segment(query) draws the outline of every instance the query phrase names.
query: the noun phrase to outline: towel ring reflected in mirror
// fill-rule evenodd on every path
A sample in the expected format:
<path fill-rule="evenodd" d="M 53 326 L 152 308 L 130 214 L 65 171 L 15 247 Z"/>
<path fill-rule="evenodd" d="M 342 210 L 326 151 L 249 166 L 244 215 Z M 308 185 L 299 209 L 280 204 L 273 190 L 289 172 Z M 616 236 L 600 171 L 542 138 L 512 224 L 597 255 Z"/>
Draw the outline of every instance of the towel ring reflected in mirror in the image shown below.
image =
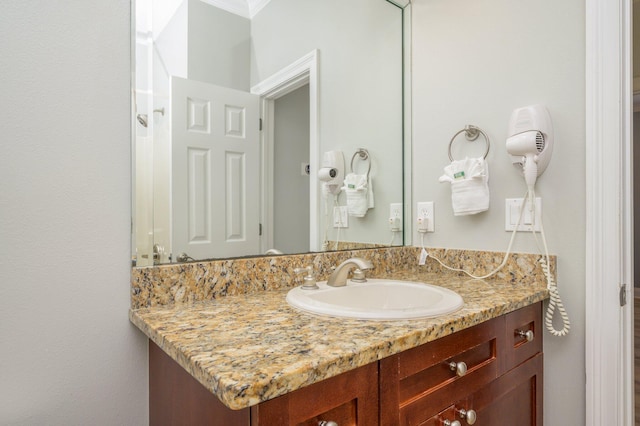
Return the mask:
<path fill-rule="evenodd" d="M 464 132 L 467 140 L 472 142 L 478 139 L 478 137 L 480 134 L 484 137 L 486 144 L 486 150 L 483 156 L 483 159 L 486 159 L 490 149 L 490 141 L 487 135 L 479 128 L 475 126 L 471 125 L 467 125 L 461 130 L 455 133 L 451 139 L 448 148 L 448 155 L 450 160 L 454 161 L 451 150 L 454 141 L 458 135 Z"/>
<path fill-rule="evenodd" d="M 371 159 L 368 150 L 363 148 L 358 148 L 356 152 L 353 154 L 350 165 L 351 172 L 354 173 L 354 161 L 358 156 L 360 160 L 368 162 L 368 166 L 366 176 L 368 179 L 371 168 Z"/>

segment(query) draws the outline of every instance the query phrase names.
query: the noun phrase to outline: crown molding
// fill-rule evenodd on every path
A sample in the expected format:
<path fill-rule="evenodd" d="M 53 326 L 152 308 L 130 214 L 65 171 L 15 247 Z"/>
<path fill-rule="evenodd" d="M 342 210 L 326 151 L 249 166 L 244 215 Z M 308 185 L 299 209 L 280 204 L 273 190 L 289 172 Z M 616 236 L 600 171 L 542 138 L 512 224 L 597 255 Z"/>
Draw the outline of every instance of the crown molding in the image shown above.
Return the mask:
<path fill-rule="evenodd" d="M 226 11 L 240 16 L 246 18 L 251 19 L 263 8 L 271 1 L 269 0 L 200 0 L 203 2 Z"/>
<path fill-rule="evenodd" d="M 255 17 L 260 10 L 261 10 L 272 0 L 247 0 L 248 4 L 249 11 L 250 17 L 251 18 Z"/>
<path fill-rule="evenodd" d="M 203 2 L 226 11 L 240 16 L 246 18 L 250 18 L 249 8 L 248 3 L 244 0 L 200 0 Z"/>

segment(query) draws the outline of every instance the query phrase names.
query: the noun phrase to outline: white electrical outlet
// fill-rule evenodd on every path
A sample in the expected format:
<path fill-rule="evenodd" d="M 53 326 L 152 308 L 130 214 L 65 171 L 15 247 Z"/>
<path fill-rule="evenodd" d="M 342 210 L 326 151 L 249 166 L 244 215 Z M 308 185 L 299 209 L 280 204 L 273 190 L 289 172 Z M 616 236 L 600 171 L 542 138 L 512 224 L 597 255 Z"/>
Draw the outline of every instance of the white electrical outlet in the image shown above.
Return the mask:
<path fill-rule="evenodd" d="M 347 206 L 334 206 L 333 217 L 333 228 L 348 228 L 348 210 Z"/>
<path fill-rule="evenodd" d="M 390 229 L 394 232 L 398 232 L 402 231 L 403 206 L 402 203 L 390 203 L 390 212 L 389 217 Z"/>
<path fill-rule="evenodd" d="M 537 197 L 535 200 L 535 214 L 532 214 L 529 199 L 524 205 L 524 209 L 518 230 L 519 231 L 542 231 L 540 226 L 542 215 L 542 207 L 541 198 Z M 520 210 L 523 200 L 522 198 L 518 198 L 514 199 L 505 199 L 505 231 L 514 231 L 520 215 Z"/>
<path fill-rule="evenodd" d="M 418 202 L 417 205 L 416 216 L 418 223 L 417 228 L 418 232 L 435 232 L 434 202 Z"/>

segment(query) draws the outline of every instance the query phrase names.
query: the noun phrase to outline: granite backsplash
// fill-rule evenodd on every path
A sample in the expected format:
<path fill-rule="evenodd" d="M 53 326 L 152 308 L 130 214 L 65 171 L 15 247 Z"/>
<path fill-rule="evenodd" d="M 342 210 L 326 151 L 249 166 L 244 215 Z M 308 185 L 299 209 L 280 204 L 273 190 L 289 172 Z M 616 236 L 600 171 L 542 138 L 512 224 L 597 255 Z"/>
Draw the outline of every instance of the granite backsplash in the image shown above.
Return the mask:
<path fill-rule="evenodd" d="M 131 309 L 218 299 L 228 295 L 249 294 L 271 290 L 291 288 L 301 283 L 301 278 L 294 273 L 294 269 L 312 265 L 318 281 L 327 280 L 332 267 L 351 257 L 361 257 L 369 259 L 375 267 L 367 272 L 367 276 L 381 278 L 390 273 L 400 270 L 464 275 L 446 270 L 432 258 L 428 258 L 424 266 L 418 265 L 421 247 L 387 247 L 329 252 L 320 252 L 304 254 L 213 260 L 155 266 L 133 268 L 131 283 Z M 475 275 L 483 275 L 497 267 L 504 259 L 504 252 L 453 249 L 427 248 L 429 254 L 440 259 L 449 266 L 466 270 Z M 494 280 L 527 285 L 546 281 L 539 262 L 542 256 L 538 254 L 512 253 L 503 268 L 486 281 Z M 551 256 L 551 271 L 555 276 L 556 258 Z"/>

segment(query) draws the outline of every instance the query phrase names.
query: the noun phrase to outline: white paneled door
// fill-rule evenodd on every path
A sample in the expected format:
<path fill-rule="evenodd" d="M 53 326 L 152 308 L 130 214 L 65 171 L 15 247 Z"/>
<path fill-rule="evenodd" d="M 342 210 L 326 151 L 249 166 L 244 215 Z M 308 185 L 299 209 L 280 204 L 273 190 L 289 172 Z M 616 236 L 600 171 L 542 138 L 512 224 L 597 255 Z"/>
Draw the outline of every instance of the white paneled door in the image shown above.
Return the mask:
<path fill-rule="evenodd" d="M 259 97 L 249 93 L 176 77 L 171 78 L 172 206 L 172 253 L 175 260 L 182 252 L 195 259 L 236 256 L 259 253 L 260 244 L 259 227 Z"/>

